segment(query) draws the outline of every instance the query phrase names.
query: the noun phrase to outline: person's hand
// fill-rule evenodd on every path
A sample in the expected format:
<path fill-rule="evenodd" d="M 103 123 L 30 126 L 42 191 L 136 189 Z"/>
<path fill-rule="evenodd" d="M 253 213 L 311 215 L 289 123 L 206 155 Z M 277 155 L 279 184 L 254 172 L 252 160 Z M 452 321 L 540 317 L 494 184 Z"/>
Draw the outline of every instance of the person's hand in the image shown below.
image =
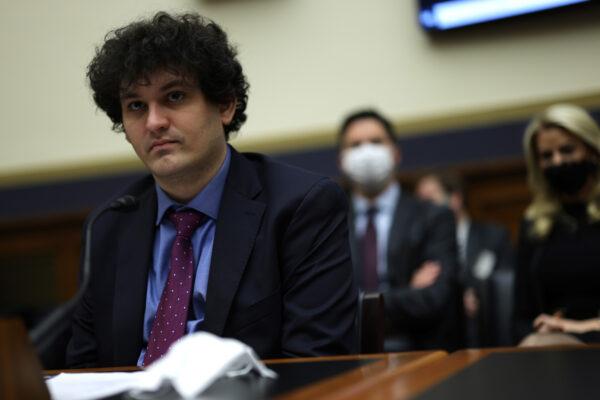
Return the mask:
<path fill-rule="evenodd" d="M 475 288 L 467 288 L 463 294 L 463 305 L 465 313 L 468 318 L 474 318 L 477 316 L 479 309 L 479 300 L 474 289 Z"/>
<path fill-rule="evenodd" d="M 558 315 L 541 314 L 534 320 L 533 325 L 536 331 L 541 333 L 548 332 L 556 332 L 577 333 L 579 334 L 594 331 L 600 331 L 600 319 L 596 318 L 584 320 L 575 320 L 563 318 Z"/>
<path fill-rule="evenodd" d="M 441 271 L 441 266 L 439 262 L 433 261 L 425 261 L 413 274 L 410 283 L 410 287 L 414 289 L 421 289 L 429 286 L 435 283 Z"/>
<path fill-rule="evenodd" d="M 580 340 L 571 334 L 567 333 L 559 332 L 549 332 L 543 333 L 535 332 L 526 336 L 518 345 L 518 347 L 552 346 L 563 345 L 578 345 L 585 346 L 585 343 Z"/>

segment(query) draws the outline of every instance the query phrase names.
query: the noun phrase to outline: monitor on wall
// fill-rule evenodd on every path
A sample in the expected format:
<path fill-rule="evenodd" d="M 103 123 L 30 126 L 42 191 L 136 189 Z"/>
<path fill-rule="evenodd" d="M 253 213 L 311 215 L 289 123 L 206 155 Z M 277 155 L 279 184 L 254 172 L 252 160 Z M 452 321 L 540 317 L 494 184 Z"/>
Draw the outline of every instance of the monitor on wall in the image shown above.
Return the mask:
<path fill-rule="evenodd" d="M 528 14 L 543 12 L 548 10 L 570 8 L 587 3 L 592 3 L 592 0 L 419 0 L 419 21 L 424 28 L 431 31 L 443 31 L 455 29 Z"/>

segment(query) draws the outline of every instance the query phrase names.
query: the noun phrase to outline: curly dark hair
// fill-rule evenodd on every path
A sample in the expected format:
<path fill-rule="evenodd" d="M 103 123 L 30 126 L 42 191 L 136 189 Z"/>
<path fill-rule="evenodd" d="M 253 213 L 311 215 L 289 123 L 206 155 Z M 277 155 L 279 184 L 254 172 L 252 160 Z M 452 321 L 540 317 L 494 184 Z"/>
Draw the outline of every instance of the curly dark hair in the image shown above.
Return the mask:
<path fill-rule="evenodd" d="M 194 80 L 208 101 L 214 104 L 224 105 L 236 100 L 236 108 L 232 121 L 224 127 L 225 136 L 228 140 L 230 133 L 237 131 L 246 120 L 245 110 L 247 105 L 249 87 L 239 62 L 236 57 L 237 52 L 228 42 L 226 33 L 214 22 L 197 14 L 170 15 L 164 12 L 159 12 L 149 19 L 138 21 L 108 33 L 102 46 L 96 49 L 96 54 L 88 67 L 87 74 L 93 93 L 94 101 L 109 117 L 113 123 L 113 131 L 123 131 L 122 114 L 120 100 L 120 94 L 123 89 L 141 79 L 145 79 L 155 71 L 163 69 L 181 74 Z"/>

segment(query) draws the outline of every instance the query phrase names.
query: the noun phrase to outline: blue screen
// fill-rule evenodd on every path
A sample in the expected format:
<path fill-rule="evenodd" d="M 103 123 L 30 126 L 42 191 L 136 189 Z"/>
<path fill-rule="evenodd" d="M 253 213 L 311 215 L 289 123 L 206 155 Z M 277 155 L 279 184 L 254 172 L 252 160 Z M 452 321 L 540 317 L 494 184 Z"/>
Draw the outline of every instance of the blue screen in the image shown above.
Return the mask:
<path fill-rule="evenodd" d="M 456 0 L 434 1 L 420 0 L 419 21 L 427 30 L 448 30 L 495 20 L 557 8 L 582 3 L 588 3 L 592 0 Z"/>

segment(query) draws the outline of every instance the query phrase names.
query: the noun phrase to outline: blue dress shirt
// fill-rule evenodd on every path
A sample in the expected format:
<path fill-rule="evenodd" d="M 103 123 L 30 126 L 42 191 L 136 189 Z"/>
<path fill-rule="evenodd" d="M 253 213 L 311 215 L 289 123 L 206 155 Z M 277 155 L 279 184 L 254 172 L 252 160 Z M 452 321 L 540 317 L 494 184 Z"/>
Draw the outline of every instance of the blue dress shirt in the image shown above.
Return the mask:
<path fill-rule="evenodd" d="M 377 210 L 374 220 L 377 238 L 377 257 L 378 263 L 377 267 L 380 284 L 380 289 L 384 290 L 388 282 L 388 272 L 387 257 L 388 241 L 393 220 L 397 203 L 401 195 L 401 188 L 399 184 L 393 183 L 387 188 L 372 202 L 361 196 L 356 195 L 352 198 L 355 214 L 355 232 L 357 238 L 362 238 L 365 233 L 368 220 L 367 214 L 368 208 L 375 207 Z"/>
<path fill-rule="evenodd" d="M 161 295 L 169 274 L 169 264 L 171 249 L 176 233 L 175 228 L 165 215 L 169 210 L 195 209 L 205 215 L 206 219 L 192 236 L 192 245 L 194 250 L 195 272 L 193 291 L 191 303 L 191 316 L 187 323 L 186 332 L 196 332 L 204 321 L 205 301 L 217 218 L 221 199 L 229 169 L 230 159 L 230 150 L 228 145 L 225 160 L 217 173 L 200 193 L 185 205 L 175 202 L 156 184 L 157 202 L 157 212 L 156 227 L 153 251 L 153 264 L 148 276 L 145 312 L 144 316 L 143 335 L 144 346 L 136 363 L 141 367 L 144 357 L 147 343 Z"/>

